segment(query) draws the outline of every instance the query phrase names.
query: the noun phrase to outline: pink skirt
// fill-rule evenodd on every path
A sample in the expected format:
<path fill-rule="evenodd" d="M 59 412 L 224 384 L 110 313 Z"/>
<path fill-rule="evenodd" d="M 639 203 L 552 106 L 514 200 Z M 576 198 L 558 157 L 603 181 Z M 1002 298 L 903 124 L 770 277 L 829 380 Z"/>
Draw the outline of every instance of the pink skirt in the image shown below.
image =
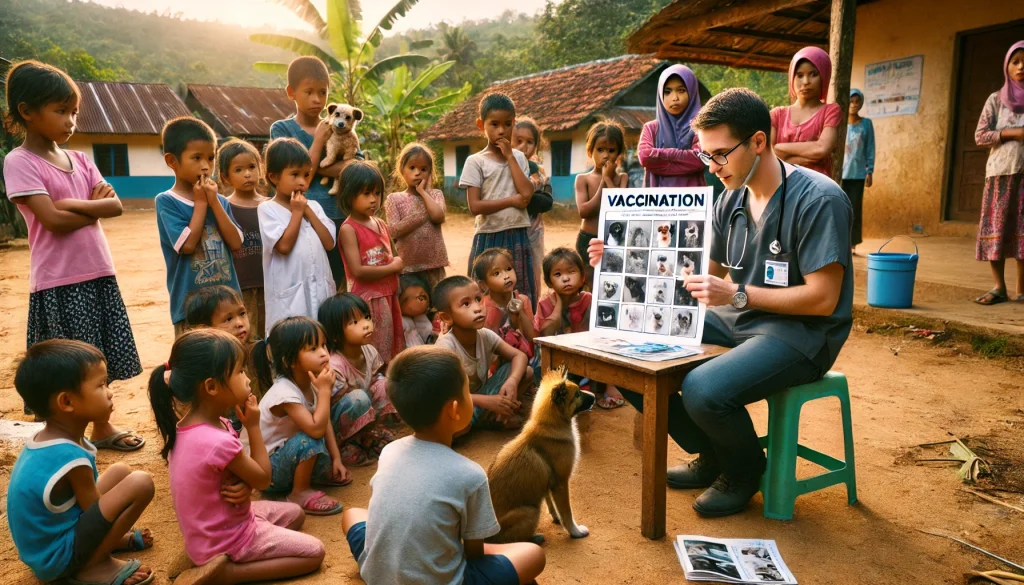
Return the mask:
<path fill-rule="evenodd" d="M 250 503 L 255 516 L 256 528 L 253 538 L 242 550 L 229 556 L 231 561 L 238 564 L 285 557 L 314 557 L 325 554 L 323 542 L 313 536 L 286 527 L 295 524 L 297 529 L 301 525 L 300 518 L 305 517 L 300 505 L 290 502 L 260 500 Z"/>

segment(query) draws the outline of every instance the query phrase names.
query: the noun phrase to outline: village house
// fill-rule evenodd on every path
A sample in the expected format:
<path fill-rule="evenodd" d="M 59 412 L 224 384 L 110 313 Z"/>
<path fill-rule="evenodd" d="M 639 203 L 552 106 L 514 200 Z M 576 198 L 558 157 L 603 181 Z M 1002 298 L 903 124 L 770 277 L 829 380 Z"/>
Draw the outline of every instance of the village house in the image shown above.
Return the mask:
<path fill-rule="evenodd" d="M 816 45 L 831 51 L 834 71 L 829 100 L 846 106 L 850 86 L 864 90 L 867 102 L 861 114 L 873 120 L 877 146 L 874 186 L 865 191 L 863 229 L 866 238 L 913 232 L 945 236 L 973 236 L 977 230 L 988 149 L 975 146 L 974 131 L 985 99 L 1003 84 L 1002 60 L 1009 46 L 1024 38 L 1024 1 L 978 0 L 968 3 L 945 0 L 737 0 L 728 3 L 676 0 L 651 17 L 627 39 L 630 52 L 689 62 L 786 71 L 792 55 L 803 46 Z M 841 161 L 843 144 L 841 139 L 837 152 Z"/>
<path fill-rule="evenodd" d="M 69 149 L 84 152 L 92 159 L 101 173 L 122 199 L 151 199 L 174 184 L 173 172 L 166 166 L 161 147 L 161 129 L 167 121 L 176 117 L 191 115 L 189 109 L 168 85 L 112 82 L 79 82 L 78 85 L 82 95 L 75 133 L 65 146 Z"/>
<path fill-rule="evenodd" d="M 188 84 L 186 90 L 185 104 L 216 131 L 219 140 L 235 137 L 247 140 L 256 146 L 261 152 L 269 140 L 270 126 L 275 122 L 293 115 L 295 111 L 294 101 L 289 100 L 284 89 Z"/>
<path fill-rule="evenodd" d="M 593 122 L 603 118 L 619 122 L 625 128 L 627 149 L 635 149 L 643 124 L 654 119 L 658 78 L 668 62 L 648 56 L 627 55 L 617 58 L 595 61 L 493 83 L 478 94 L 466 99 L 420 135 L 420 139 L 437 143 L 443 152 L 446 190 L 456 186 L 468 155 L 485 148 L 486 142 L 476 124 L 480 99 L 490 93 L 499 92 L 508 95 L 517 105 L 517 115 L 532 117 L 543 130 L 546 144 L 541 153 L 543 165 L 551 179 L 553 195 L 557 201 L 573 201 L 575 176 L 592 168 L 593 164 L 586 155 L 585 142 L 586 133 Z"/>

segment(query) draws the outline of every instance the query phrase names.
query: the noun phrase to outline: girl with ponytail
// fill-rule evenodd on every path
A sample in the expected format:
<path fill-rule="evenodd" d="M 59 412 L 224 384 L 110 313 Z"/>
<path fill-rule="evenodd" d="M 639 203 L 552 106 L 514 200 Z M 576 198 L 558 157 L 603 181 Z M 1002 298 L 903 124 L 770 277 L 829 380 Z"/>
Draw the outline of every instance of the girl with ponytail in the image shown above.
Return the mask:
<path fill-rule="evenodd" d="M 197 585 L 204 583 L 230 584 L 293 577 L 315 571 L 322 563 L 325 548 L 317 538 L 296 531 L 306 518 L 300 507 L 290 502 L 249 501 L 247 493 L 270 485 L 271 466 L 260 428 L 260 411 L 245 373 L 246 355 L 242 344 L 234 336 L 214 328 L 189 331 L 175 341 L 168 361 L 154 370 L 149 381 L 149 398 L 165 446 L 161 453 L 168 461 L 172 502 L 183 534 L 186 553 L 198 567 L 181 574 L 177 581 Z M 251 454 L 247 455 L 229 421 L 220 415 L 232 407 L 248 433 Z M 249 486 L 243 497 L 230 497 L 222 487 L 240 481 Z M 186 413 L 179 420 L 178 412 Z"/>

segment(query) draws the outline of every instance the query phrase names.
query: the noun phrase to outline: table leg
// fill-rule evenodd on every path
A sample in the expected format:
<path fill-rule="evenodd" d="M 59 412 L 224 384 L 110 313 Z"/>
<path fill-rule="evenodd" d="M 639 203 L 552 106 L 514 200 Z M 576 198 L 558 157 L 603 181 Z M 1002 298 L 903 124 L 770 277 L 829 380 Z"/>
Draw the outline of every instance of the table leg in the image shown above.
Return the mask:
<path fill-rule="evenodd" d="M 541 352 L 541 363 L 542 375 L 554 369 L 554 356 L 555 350 L 549 347 L 544 347 Z"/>
<path fill-rule="evenodd" d="M 665 536 L 666 509 L 667 428 L 668 408 L 668 392 L 659 390 L 657 376 L 651 375 L 644 379 L 643 389 L 644 403 L 642 474 L 642 508 L 641 533 L 649 539 L 659 539 Z"/>

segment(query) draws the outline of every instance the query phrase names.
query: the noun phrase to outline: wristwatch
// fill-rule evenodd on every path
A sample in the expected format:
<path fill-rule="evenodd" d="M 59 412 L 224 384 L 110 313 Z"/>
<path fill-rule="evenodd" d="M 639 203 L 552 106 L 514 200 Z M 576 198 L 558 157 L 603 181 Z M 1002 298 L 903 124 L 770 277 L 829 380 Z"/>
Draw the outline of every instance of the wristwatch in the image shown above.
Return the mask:
<path fill-rule="evenodd" d="M 744 284 L 739 284 L 737 292 L 733 295 L 731 303 L 734 308 L 739 309 L 744 309 L 748 302 L 748 298 L 746 293 Z"/>

